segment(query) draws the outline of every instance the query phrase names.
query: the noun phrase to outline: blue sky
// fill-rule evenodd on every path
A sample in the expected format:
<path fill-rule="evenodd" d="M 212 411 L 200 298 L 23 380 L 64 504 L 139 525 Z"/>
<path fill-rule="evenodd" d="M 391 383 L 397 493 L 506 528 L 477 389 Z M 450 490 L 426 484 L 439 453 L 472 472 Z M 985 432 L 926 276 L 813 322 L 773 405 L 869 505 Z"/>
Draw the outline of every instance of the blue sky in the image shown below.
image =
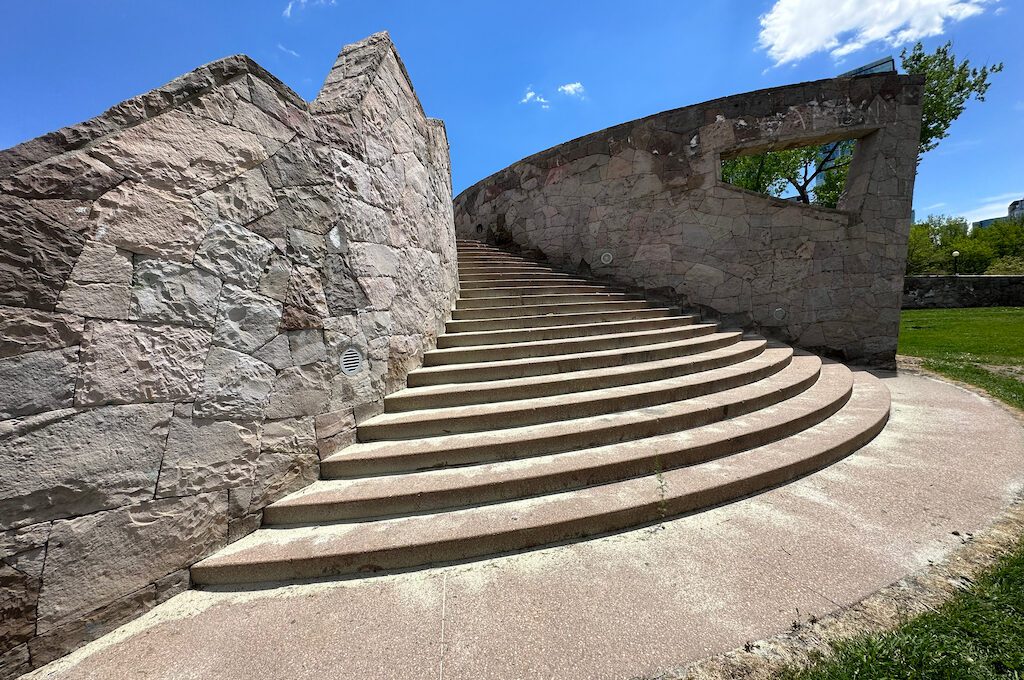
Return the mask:
<path fill-rule="evenodd" d="M 1004 214 L 1007 202 L 1024 196 L 1024 49 L 1024 7 L 1016 0 L 869 0 L 563 1 L 480 2 L 413 0 L 178 0 L 39 0 L 7 3 L 0 5 L 4 37 L 0 44 L 0 86 L 5 95 L 0 112 L 0 149 L 97 114 L 119 101 L 159 85 L 203 63 L 235 53 L 247 53 L 309 100 L 314 97 L 341 46 L 380 30 L 390 30 L 429 115 L 444 119 L 449 133 L 455 192 L 520 158 L 576 136 L 648 114 L 733 93 L 830 76 L 900 50 L 900 46 L 921 37 L 929 49 L 951 38 L 957 54 L 981 62 L 1005 61 L 1006 70 L 995 78 L 986 103 L 972 103 L 944 142 L 921 162 L 915 195 L 916 214 L 949 213 L 976 219 Z"/>

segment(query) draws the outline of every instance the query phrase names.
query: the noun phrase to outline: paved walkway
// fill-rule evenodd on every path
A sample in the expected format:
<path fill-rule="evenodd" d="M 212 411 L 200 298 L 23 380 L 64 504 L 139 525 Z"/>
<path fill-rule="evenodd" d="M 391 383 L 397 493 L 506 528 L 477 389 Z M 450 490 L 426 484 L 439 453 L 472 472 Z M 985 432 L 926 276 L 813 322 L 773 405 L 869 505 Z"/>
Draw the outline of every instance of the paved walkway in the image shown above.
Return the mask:
<path fill-rule="evenodd" d="M 625 678 L 649 675 L 780 632 L 794 622 L 853 602 L 956 548 L 961 539 L 951 533 L 981 529 L 997 517 L 1024 486 L 1024 428 L 1010 413 L 971 392 L 927 378 L 903 375 L 885 379 L 893 395 L 893 414 L 887 429 L 864 450 L 821 472 L 756 497 L 655 526 L 569 545 L 450 567 L 337 583 L 294 586 L 246 593 L 187 592 L 76 653 L 25 677 L 38 678 L 250 679 L 255 678 L 473 678 Z"/>

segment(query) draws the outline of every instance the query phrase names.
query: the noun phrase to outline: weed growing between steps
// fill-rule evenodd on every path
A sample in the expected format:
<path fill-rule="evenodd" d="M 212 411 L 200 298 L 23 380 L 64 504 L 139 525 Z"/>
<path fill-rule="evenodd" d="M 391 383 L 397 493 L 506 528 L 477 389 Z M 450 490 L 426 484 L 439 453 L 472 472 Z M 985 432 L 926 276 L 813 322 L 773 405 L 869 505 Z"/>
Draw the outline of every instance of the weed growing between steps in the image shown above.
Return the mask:
<path fill-rule="evenodd" d="M 1019 544 L 1014 551 L 1001 559 L 993 568 L 967 590 L 957 595 L 935 611 L 915 618 L 890 632 L 859 637 L 833 645 L 834 654 L 827 659 L 816 659 L 808 669 L 784 671 L 780 676 L 786 680 L 817 680 L 957 678 L 963 680 L 1024 677 L 1024 544 Z"/>
<path fill-rule="evenodd" d="M 922 358 L 923 367 L 952 379 L 980 387 L 995 397 L 1017 408 L 1024 409 L 1024 307 L 994 308 L 906 310 L 902 311 L 899 344 L 899 354 Z"/>

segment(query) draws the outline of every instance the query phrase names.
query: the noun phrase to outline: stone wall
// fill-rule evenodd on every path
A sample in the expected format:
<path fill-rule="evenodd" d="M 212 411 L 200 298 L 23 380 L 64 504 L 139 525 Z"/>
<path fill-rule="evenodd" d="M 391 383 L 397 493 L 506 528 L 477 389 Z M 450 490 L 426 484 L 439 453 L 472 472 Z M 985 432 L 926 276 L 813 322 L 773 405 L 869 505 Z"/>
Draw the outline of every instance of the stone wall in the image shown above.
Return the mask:
<path fill-rule="evenodd" d="M 888 74 L 812 82 L 739 95 L 661 113 L 587 135 L 524 159 L 467 189 L 454 202 L 458 234 L 529 251 L 568 271 L 577 271 L 697 309 L 730 325 L 747 328 L 842 360 L 884 366 L 894 365 L 921 111 L 922 78 Z M 837 211 L 772 198 L 728 185 L 721 180 L 721 159 L 768 150 L 820 144 L 839 139 L 858 139 L 846 189 Z"/>
<path fill-rule="evenodd" d="M 119 104 L 99 117 L 0 152 L 0 677 L 9 677 L 53 659 L 187 587 L 189 565 L 259 526 L 263 506 L 318 477 L 319 459 L 352 442 L 355 422 L 381 410 L 383 395 L 400 387 L 447 320 L 457 289 L 448 148 L 443 124 L 425 117 L 405 70 L 386 33 L 344 48 L 316 100 L 308 104 L 244 55 L 206 65 L 154 91 Z M 341 354 L 354 349 L 364 360 L 354 375 L 341 370 Z"/>
<path fill-rule="evenodd" d="M 903 309 L 909 309 L 982 307 L 1005 306 L 1024 306 L 1024 275 L 959 275 L 957 276 L 907 276 L 904 283 Z"/>

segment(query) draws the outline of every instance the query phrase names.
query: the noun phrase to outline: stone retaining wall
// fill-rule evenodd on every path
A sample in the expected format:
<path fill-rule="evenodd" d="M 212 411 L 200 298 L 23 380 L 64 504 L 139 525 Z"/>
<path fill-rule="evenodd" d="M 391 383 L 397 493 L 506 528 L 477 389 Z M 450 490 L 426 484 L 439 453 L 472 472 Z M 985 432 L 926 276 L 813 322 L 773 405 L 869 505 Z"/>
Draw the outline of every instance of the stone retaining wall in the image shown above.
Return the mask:
<path fill-rule="evenodd" d="M 903 309 L 948 308 L 1005 306 L 1024 306 L 1024 275 L 963 275 L 959 276 L 910 276 L 905 278 L 904 286 Z"/>
<path fill-rule="evenodd" d="M 738 95 L 662 113 L 596 132 L 531 156 L 477 183 L 455 199 L 455 217 L 458 234 L 529 251 L 568 271 L 577 271 L 705 312 L 732 326 L 745 327 L 825 355 L 859 363 L 894 367 L 921 112 L 921 77 L 886 74 L 811 82 Z M 821 144 L 839 139 L 858 139 L 845 194 L 835 211 L 751 193 L 721 181 L 721 159 L 769 150 Z"/>
<path fill-rule="evenodd" d="M 308 104 L 252 61 L 239 55 L 204 66 L 154 91 L 119 104 L 99 117 L 0 152 L 0 647 L 0 677 L 7 678 L 43 664 L 188 587 L 188 566 L 259 526 L 263 506 L 318 477 L 319 459 L 351 443 L 356 421 L 380 411 L 384 394 L 401 387 L 448 318 L 457 288 L 448 149 L 443 123 L 425 117 L 403 66 L 386 33 L 344 48 L 316 100 Z M 363 361 L 352 375 L 341 370 L 341 355 L 353 349 Z"/>

